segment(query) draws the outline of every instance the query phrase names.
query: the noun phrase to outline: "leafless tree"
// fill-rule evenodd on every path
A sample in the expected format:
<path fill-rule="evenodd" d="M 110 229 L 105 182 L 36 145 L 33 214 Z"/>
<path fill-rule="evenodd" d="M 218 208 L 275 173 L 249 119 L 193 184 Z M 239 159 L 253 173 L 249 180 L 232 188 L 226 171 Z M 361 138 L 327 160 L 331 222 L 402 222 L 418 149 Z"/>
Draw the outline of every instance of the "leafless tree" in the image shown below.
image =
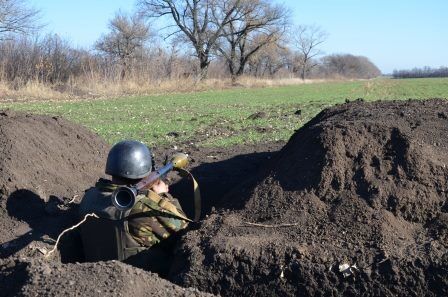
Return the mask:
<path fill-rule="evenodd" d="M 183 34 L 185 38 L 193 47 L 196 55 L 199 61 L 200 73 L 199 78 L 202 79 L 206 77 L 208 68 L 211 61 L 212 49 L 214 49 L 217 41 L 223 33 L 223 27 L 227 25 L 232 18 L 241 1 L 242 0 L 139 0 L 139 6 L 142 14 L 148 17 L 158 17 L 169 16 L 174 25 L 177 29 L 169 33 L 166 37 L 176 34 Z M 219 12 L 215 12 L 213 16 L 212 8 L 217 6 L 223 7 Z"/>
<path fill-rule="evenodd" d="M 263 77 L 265 76 L 272 77 L 278 73 L 282 68 L 288 71 L 290 51 L 288 48 L 277 43 L 271 43 L 259 50 L 258 52 L 251 56 L 248 62 L 249 73 L 254 76 L 259 77 Z"/>
<path fill-rule="evenodd" d="M 295 58 L 295 63 L 294 70 L 300 73 L 300 77 L 304 80 L 308 72 L 318 64 L 315 62 L 315 58 L 322 53 L 318 47 L 320 45 L 325 41 L 327 37 L 327 33 L 323 31 L 320 27 L 313 25 L 301 25 L 296 27 L 291 34 L 293 47 L 297 52 Z"/>
<path fill-rule="evenodd" d="M 282 5 L 276 5 L 266 0 L 242 0 L 237 7 L 233 16 L 226 25 L 223 26 L 223 32 L 222 36 L 217 44 L 217 51 L 224 57 L 227 62 L 232 79 L 232 82 L 236 82 L 237 77 L 243 74 L 245 67 L 251 56 L 267 45 L 276 43 L 280 40 L 284 33 L 288 24 L 289 10 Z M 213 8 L 213 14 L 215 17 L 216 11 L 223 10 L 223 4 Z"/>
<path fill-rule="evenodd" d="M 137 51 L 142 48 L 144 42 L 148 40 L 149 36 L 149 28 L 138 15 L 129 16 L 120 12 L 110 21 L 109 27 L 110 32 L 99 39 L 95 45 L 96 49 L 106 54 L 119 60 L 122 67 L 121 74 L 121 79 L 124 79 L 129 66 Z"/>
<path fill-rule="evenodd" d="M 19 33 L 28 33 L 35 30 L 39 29 L 41 27 L 38 23 L 39 17 L 39 11 L 36 9 L 28 7 L 26 0 L 0 0 L 0 40 L 5 39 L 8 34 Z"/>
<path fill-rule="evenodd" d="M 81 58 L 86 55 L 80 50 L 74 49 L 69 42 L 54 34 L 48 34 L 42 38 L 25 36 L 22 36 L 0 42 L 0 71 L 0 80 L 12 82 L 15 87 L 23 86 L 30 81 L 37 81 L 41 83 L 58 84 L 67 82 L 72 77 L 78 76 L 82 73 L 81 64 Z"/>

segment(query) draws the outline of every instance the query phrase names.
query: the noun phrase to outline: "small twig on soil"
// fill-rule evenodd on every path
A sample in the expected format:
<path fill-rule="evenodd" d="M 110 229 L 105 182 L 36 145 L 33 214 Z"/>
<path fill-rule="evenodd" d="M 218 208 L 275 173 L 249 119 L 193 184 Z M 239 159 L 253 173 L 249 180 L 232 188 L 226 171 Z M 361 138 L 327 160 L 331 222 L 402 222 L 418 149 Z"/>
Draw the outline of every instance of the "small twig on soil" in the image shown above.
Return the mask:
<path fill-rule="evenodd" d="M 262 227 L 267 228 L 273 228 L 286 227 L 290 227 L 299 225 L 299 223 L 285 224 L 280 224 L 270 225 L 255 223 L 247 222 L 243 222 L 246 224 L 252 226 Z"/>
<path fill-rule="evenodd" d="M 377 262 L 375 262 L 375 261 L 363 267 L 358 267 L 361 269 L 365 269 L 370 267 L 374 265 L 374 264 L 378 265 L 383 263 L 388 260 L 389 260 L 389 257 L 386 257 L 381 260 Z"/>
<path fill-rule="evenodd" d="M 75 202 L 76 202 L 76 201 L 79 196 L 80 195 L 74 195 L 73 198 L 66 204 L 71 204 Z"/>
<path fill-rule="evenodd" d="M 80 225 L 86 221 L 88 217 L 92 217 L 99 218 L 96 214 L 92 213 L 88 214 L 86 214 L 82 220 L 77 224 L 73 226 L 62 231 L 62 232 L 58 237 L 56 241 L 55 245 L 52 250 L 49 251 L 45 256 L 45 257 L 49 257 L 53 252 L 55 252 L 58 246 L 60 240 L 63 235 L 67 232 L 71 230 L 73 230 L 80 226 Z"/>

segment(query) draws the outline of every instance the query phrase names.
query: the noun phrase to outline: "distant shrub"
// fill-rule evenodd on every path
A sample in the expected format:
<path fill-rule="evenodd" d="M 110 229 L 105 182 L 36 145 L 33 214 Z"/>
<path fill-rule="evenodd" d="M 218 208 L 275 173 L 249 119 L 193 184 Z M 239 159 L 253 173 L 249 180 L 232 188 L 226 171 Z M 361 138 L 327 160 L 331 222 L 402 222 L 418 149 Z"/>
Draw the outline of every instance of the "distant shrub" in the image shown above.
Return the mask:
<path fill-rule="evenodd" d="M 316 74 L 319 76 L 334 77 L 353 78 L 368 79 L 380 76 L 381 72 L 377 66 L 370 61 L 367 57 L 361 56 L 356 56 L 349 54 L 334 54 L 332 55 L 326 56 L 321 59 L 321 65 L 319 69 L 320 74 Z"/>

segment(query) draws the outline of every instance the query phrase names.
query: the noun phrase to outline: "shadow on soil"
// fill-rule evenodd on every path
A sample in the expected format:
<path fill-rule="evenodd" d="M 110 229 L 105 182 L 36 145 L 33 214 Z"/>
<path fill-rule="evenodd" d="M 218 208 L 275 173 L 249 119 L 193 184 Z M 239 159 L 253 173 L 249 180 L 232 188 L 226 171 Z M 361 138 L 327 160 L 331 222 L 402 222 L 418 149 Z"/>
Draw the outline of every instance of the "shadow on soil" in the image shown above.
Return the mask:
<path fill-rule="evenodd" d="M 227 194 L 237 192 L 235 189 L 239 189 L 244 184 L 257 178 L 259 171 L 268 166 L 268 165 L 278 152 L 260 152 L 240 155 L 220 161 L 209 163 L 204 163 L 196 167 L 191 171 L 193 175 L 197 180 L 199 184 L 202 198 L 202 217 L 210 213 L 213 208 L 240 208 L 244 206 L 244 201 L 240 201 L 237 205 L 230 205 L 222 200 Z M 193 217 L 193 194 L 191 181 L 185 178 L 170 186 L 170 191 L 174 197 L 178 198 L 185 212 L 191 217 Z"/>
<path fill-rule="evenodd" d="M 0 296 L 18 296 L 20 292 L 22 287 L 26 282 L 29 278 L 29 274 L 26 268 L 27 268 L 28 264 L 26 263 L 17 263 L 13 260 L 10 260 L 2 269 L 0 276 Z"/>
<path fill-rule="evenodd" d="M 9 216 L 13 217 L 18 220 L 27 223 L 31 230 L 2 245 L 8 248 L 4 248 L 0 256 L 3 258 L 16 254 L 29 245 L 32 241 L 44 242 L 53 245 L 59 234 L 66 228 L 74 224 L 77 218 L 77 207 L 66 207 L 61 200 L 55 196 L 50 196 L 49 201 L 45 202 L 40 196 L 31 191 L 25 189 L 21 189 L 12 193 L 8 198 L 6 208 Z M 84 256 L 80 253 L 81 247 L 79 243 L 77 232 L 71 232 L 70 235 L 65 236 L 60 244 L 60 250 L 61 261 L 64 263 L 72 262 L 81 260 Z"/>

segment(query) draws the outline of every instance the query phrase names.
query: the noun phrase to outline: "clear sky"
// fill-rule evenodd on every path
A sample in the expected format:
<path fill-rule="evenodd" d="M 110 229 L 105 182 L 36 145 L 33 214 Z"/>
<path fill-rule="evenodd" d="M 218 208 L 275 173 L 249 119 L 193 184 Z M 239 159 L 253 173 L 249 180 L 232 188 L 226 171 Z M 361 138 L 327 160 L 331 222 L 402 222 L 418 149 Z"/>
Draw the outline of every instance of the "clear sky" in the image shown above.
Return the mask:
<path fill-rule="evenodd" d="M 314 24 L 319 26 L 328 33 L 328 40 L 322 45 L 322 49 L 326 54 L 337 53 L 348 53 L 367 56 L 374 63 L 385 73 L 389 73 L 394 69 L 404 69 L 427 66 L 435 67 L 448 66 L 448 0 L 290 0 L 271 0 L 284 4 L 293 10 L 292 21 L 297 24 Z M 129 12 L 135 8 L 135 0 L 30 0 L 33 5 L 42 11 L 43 20 L 47 25 L 45 31 L 56 33 L 69 40 L 75 45 L 86 47 L 91 47 L 101 34 L 107 31 L 108 20 L 120 9 Z"/>

